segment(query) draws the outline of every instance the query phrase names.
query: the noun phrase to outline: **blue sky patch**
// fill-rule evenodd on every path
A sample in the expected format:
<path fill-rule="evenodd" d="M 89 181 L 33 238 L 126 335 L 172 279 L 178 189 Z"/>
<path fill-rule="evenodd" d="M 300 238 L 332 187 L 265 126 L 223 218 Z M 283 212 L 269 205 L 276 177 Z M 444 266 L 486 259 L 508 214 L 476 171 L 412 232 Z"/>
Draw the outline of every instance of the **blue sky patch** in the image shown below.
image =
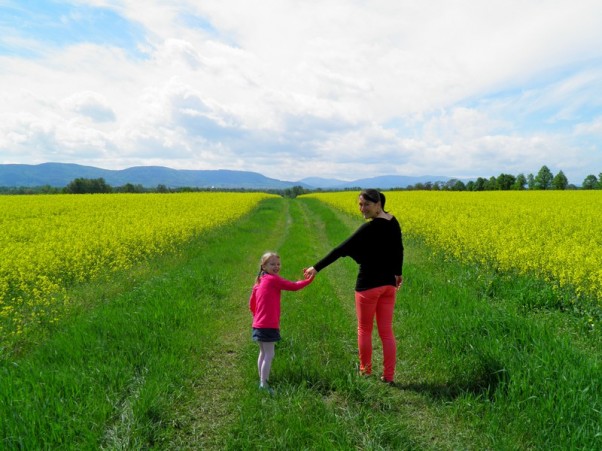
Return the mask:
<path fill-rule="evenodd" d="M 50 1 L 10 2 L 0 4 L 0 55 L 35 56 L 37 45 L 32 45 L 30 41 L 36 41 L 43 46 L 63 47 L 80 43 L 100 44 L 122 48 L 131 56 L 142 57 L 137 45 L 146 39 L 144 29 L 139 25 L 126 19 L 110 9 Z"/>

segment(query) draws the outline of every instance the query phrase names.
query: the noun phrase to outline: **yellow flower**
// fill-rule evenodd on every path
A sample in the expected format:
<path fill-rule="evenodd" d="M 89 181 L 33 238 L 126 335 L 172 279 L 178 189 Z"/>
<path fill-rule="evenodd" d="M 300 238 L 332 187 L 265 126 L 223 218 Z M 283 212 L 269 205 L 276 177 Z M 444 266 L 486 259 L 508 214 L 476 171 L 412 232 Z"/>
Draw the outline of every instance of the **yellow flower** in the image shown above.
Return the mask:
<path fill-rule="evenodd" d="M 473 192 L 397 191 L 387 193 L 386 208 L 397 217 L 406 236 L 413 236 L 421 239 L 430 246 L 463 261 L 490 265 L 496 269 L 534 275 L 561 287 L 571 286 L 579 293 L 594 297 L 602 303 L 602 216 L 602 197 L 597 191 L 519 191 Z M 357 192 L 340 192 L 336 193 L 314 193 L 306 196 L 317 198 L 343 211 L 357 215 Z"/>
<path fill-rule="evenodd" d="M 33 324 L 59 320 L 61 305 L 67 305 L 66 290 L 73 283 L 89 281 L 107 272 L 127 269 L 152 255 L 177 251 L 178 247 L 195 236 L 238 219 L 257 206 L 259 201 L 272 195 L 260 193 L 183 193 L 179 194 L 140 194 L 24 196 L 0 196 L 0 301 L 0 325 L 3 331 L 1 341 L 22 333 Z M 219 207 L 219 215 L 210 214 Z"/>

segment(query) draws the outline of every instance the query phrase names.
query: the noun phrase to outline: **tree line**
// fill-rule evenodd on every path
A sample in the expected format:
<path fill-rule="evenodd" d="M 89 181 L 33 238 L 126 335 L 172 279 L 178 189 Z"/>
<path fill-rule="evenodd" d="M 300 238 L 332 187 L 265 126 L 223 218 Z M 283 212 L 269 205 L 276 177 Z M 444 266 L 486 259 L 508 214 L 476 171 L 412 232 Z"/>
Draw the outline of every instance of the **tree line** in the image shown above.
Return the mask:
<path fill-rule="evenodd" d="M 121 186 L 111 186 L 102 178 L 89 179 L 87 178 L 76 178 L 64 187 L 56 187 L 47 185 L 32 187 L 4 187 L 0 186 L 0 194 L 92 194 L 115 193 L 166 193 L 189 192 L 218 191 L 244 192 L 249 191 L 259 191 L 257 190 L 219 188 L 191 187 L 185 187 L 171 188 L 161 183 L 155 187 L 145 187 L 140 184 L 127 183 Z"/>
<path fill-rule="evenodd" d="M 481 177 L 467 182 L 457 179 L 451 179 L 445 182 L 440 181 L 419 183 L 405 187 L 398 187 L 390 190 L 422 190 L 475 191 L 510 190 L 554 190 L 583 189 L 587 190 L 602 189 L 602 171 L 597 177 L 592 174 L 587 176 L 580 187 L 570 184 L 563 171 L 553 174 L 545 164 L 536 175 L 530 174 L 526 176 L 522 173 L 515 175 L 502 173 L 496 177 L 485 178 Z M 186 187 L 170 188 L 162 183 L 153 188 L 146 188 L 139 184 L 126 183 L 125 185 L 114 187 L 110 185 L 102 178 L 91 179 L 85 178 L 76 178 L 63 188 L 47 185 L 36 187 L 0 187 L 0 194 L 88 194 L 111 193 L 162 193 L 216 191 L 215 188 Z M 219 188 L 218 191 L 237 192 L 261 191 L 293 198 L 314 191 L 330 191 L 321 189 L 312 190 L 301 186 L 293 186 L 293 188 L 260 190 L 238 188 L 234 189 Z M 344 190 L 361 190 L 360 186 Z"/>
<path fill-rule="evenodd" d="M 525 176 L 522 172 L 516 175 L 501 173 L 498 177 L 493 176 L 488 179 L 479 176 L 475 181 L 471 180 L 466 183 L 458 179 L 451 179 L 445 182 L 433 182 L 419 183 L 409 186 L 404 189 L 413 190 L 439 190 L 462 191 L 518 190 L 556 190 L 579 189 L 579 187 L 569 183 L 567 178 L 561 169 L 556 175 L 544 164 L 536 175 L 531 173 Z M 584 180 L 580 188 L 588 190 L 597 189 L 602 189 L 602 171 L 597 177 L 592 174 L 587 176 Z"/>

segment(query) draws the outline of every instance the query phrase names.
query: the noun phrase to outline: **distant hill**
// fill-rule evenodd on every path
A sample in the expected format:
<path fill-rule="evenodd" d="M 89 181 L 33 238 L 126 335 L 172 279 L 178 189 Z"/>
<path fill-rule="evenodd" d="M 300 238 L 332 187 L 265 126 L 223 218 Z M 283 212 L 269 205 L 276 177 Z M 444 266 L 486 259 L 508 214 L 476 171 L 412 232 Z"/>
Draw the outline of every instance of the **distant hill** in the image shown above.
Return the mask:
<path fill-rule="evenodd" d="M 299 183 L 283 181 L 266 177 L 258 173 L 245 171 L 221 170 L 179 170 L 157 166 L 149 166 L 133 167 L 121 170 L 111 170 L 74 164 L 62 163 L 44 163 L 37 165 L 10 164 L 0 165 L 0 186 L 9 187 L 32 187 L 48 185 L 55 187 L 64 187 L 77 178 L 97 179 L 102 177 L 110 186 L 122 186 L 129 183 L 147 188 L 155 188 L 159 185 L 164 185 L 171 188 L 192 187 L 205 188 L 240 189 L 284 189 L 299 185 Z"/>
<path fill-rule="evenodd" d="M 160 166 L 145 166 L 133 167 L 121 170 L 111 170 L 69 163 L 45 163 L 36 165 L 14 164 L 0 164 L 0 187 L 30 187 L 49 186 L 63 188 L 76 178 L 96 179 L 101 177 L 111 186 L 122 186 L 128 183 L 154 189 L 159 185 L 164 185 L 170 188 L 190 187 L 228 189 L 284 189 L 301 186 L 307 189 L 379 188 L 383 189 L 402 188 L 419 183 L 448 181 L 449 177 L 435 176 L 425 176 L 417 177 L 392 175 L 348 181 L 313 177 L 295 181 L 285 181 L 266 177 L 256 172 L 227 170 L 178 170 Z"/>
<path fill-rule="evenodd" d="M 415 176 L 386 175 L 370 178 L 360 179 L 331 185 L 330 188 L 337 189 L 342 189 L 358 187 L 361 188 L 375 188 L 380 189 L 405 188 L 420 183 L 433 182 L 447 182 L 451 178 L 440 176 Z"/>
<path fill-rule="evenodd" d="M 309 177 L 301 180 L 299 182 L 313 187 L 326 189 L 335 187 L 336 186 L 341 185 L 348 182 L 337 179 L 331 179 L 316 177 Z"/>

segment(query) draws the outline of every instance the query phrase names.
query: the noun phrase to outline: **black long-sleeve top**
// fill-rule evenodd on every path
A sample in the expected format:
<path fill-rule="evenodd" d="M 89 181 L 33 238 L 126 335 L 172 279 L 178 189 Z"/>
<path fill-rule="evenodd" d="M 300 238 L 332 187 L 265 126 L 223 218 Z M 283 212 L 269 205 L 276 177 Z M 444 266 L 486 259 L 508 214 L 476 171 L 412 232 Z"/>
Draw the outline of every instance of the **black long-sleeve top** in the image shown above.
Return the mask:
<path fill-rule="evenodd" d="M 317 263 L 313 266 L 316 270 L 320 271 L 341 257 L 352 257 L 359 265 L 359 270 L 356 282 L 356 291 L 363 291 L 380 286 L 389 285 L 396 286 L 395 275 L 402 275 L 404 249 L 401 229 L 396 217 L 389 220 L 384 218 L 375 218 L 359 227 L 349 238 L 336 247 Z"/>

